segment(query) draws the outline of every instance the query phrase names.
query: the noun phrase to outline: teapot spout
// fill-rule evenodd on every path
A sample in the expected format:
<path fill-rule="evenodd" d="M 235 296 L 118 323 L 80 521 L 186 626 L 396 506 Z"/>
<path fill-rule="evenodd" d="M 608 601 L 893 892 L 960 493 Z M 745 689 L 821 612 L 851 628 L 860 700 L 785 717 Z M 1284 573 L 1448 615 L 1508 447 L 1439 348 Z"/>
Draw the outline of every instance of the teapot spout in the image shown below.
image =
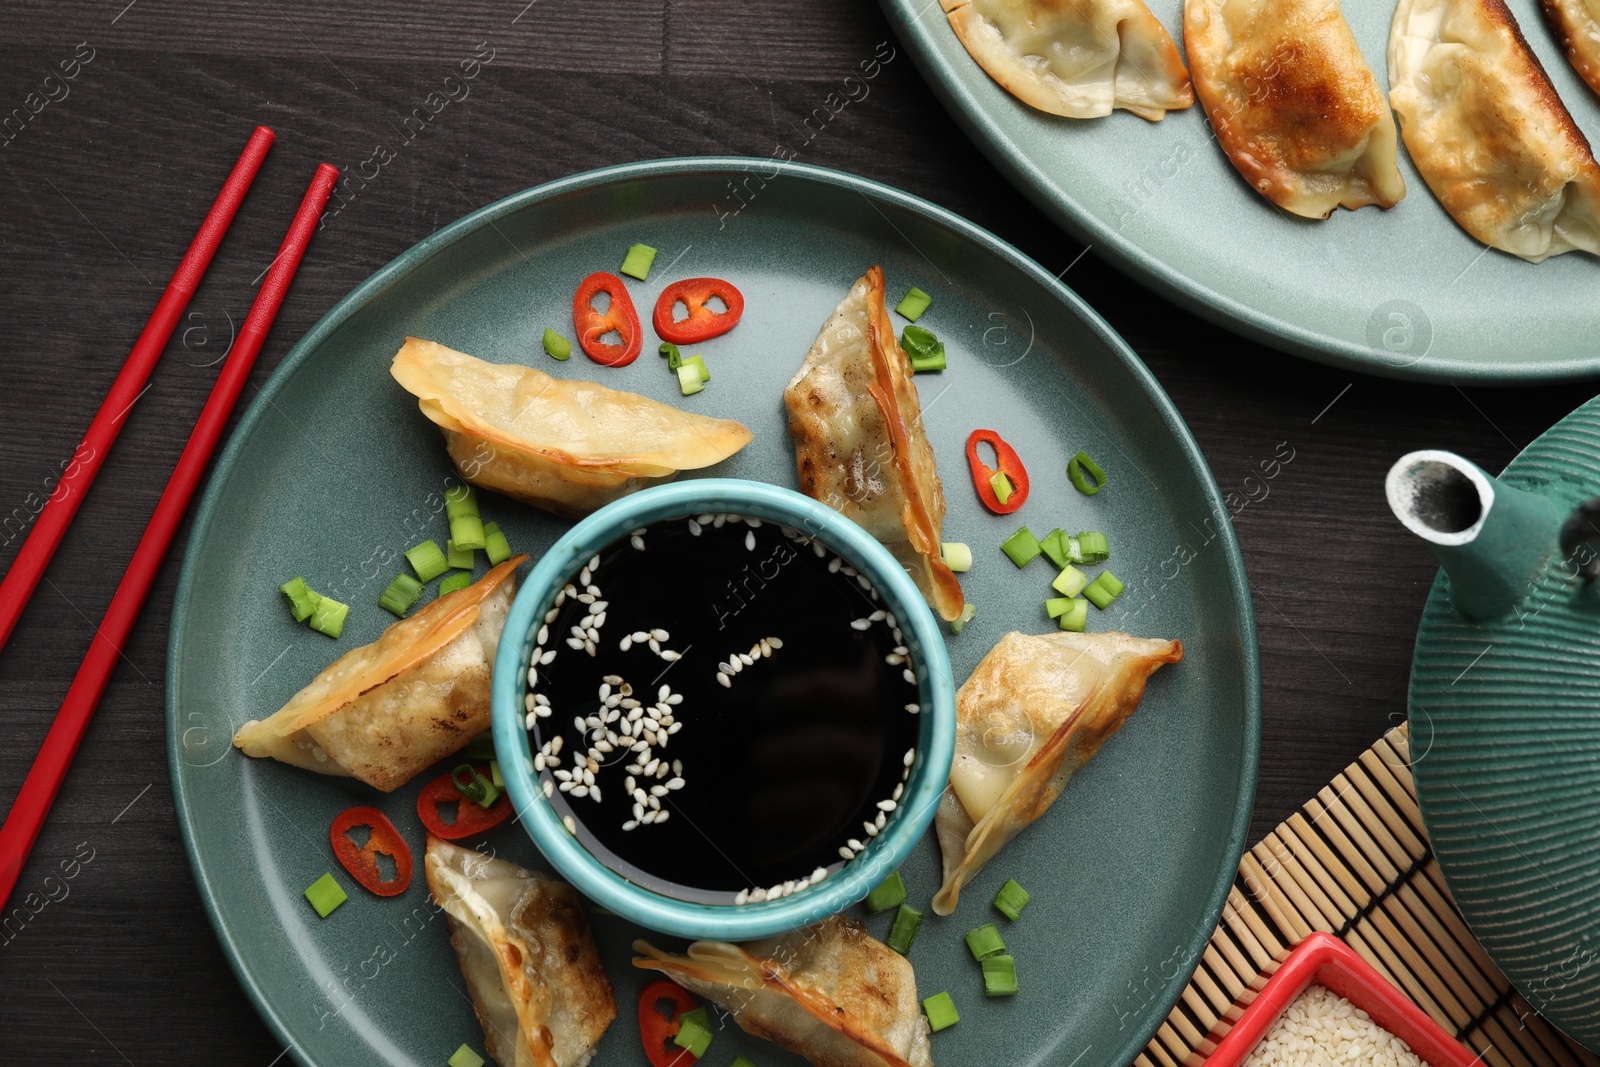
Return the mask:
<path fill-rule="evenodd" d="M 1564 515 L 1555 500 L 1501 482 L 1461 456 L 1447 451 L 1427 450 L 1407 454 L 1393 465 L 1386 479 L 1386 496 L 1393 512 L 1403 525 L 1426 543 L 1447 572 L 1456 608 L 1470 618 L 1487 619 L 1507 613 L 1528 594 L 1538 573 L 1558 551 L 1557 540 Z"/>

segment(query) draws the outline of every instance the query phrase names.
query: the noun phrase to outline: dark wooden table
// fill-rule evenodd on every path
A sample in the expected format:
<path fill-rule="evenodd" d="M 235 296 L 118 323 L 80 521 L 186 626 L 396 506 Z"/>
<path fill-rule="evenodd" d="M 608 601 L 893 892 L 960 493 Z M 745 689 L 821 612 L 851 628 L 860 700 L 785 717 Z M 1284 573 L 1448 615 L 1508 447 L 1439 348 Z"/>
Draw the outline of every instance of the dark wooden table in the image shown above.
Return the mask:
<path fill-rule="evenodd" d="M 482 44 L 494 61 L 345 207 L 316 239 L 243 399 L 248 401 L 297 338 L 348 290 L 405 248 L 469 210 L 529 186 L 593 167 L 656 157 L 724 153 L 767 157 L 856 64 L 893 35 L 877 7 L 859 0 L 642 0 L 354 4 L 351 0 L 13 2 L 0 12 L 0 489 L 0 567 L 9 564 L 22 540 L 15 534 L 74 447 L 253 123 L 271 124 L 280 137 L 212 270 L 0 663 L 0 811 L 11 802 L 216 374 L 218 361 L 316 161 L 352 168 L 400 137 L 400 121 Z M 1257 463 L 1286 441 L 1295 458 L 1235 520 L 1253 587 L 1264 670 L 1264 741 L 1252 841 L 1272 827 L 1403 715 L 1415 623 L 1435 567 L 1388 514 L 1381 477 L 1395 457 L 1416 447 L 1454 448 L 1494 471 L 1552 422 L 1595 392 L 1595 382 L 1519 390 L 1401 384 L 1311 364 L 1236 338 L 1152 296 L 1048 224 L 963 138 L 900 49 L 871 88 L 807 145 L 800 159 L 894 184 L 973 219 L 1064 276 L 1144 357 L 1189 423 L 1222 489 L 1242 492 Z M 183 539 L 179 537 L 17 891 L 39 890 L 62 859 L 92 857 L 19 932 L 0 933 L 0 1062 L 273 1064 L 282 1051 L 234 981 L 200 905 L 173 816 L 162 715 L 166 641 Z"/>

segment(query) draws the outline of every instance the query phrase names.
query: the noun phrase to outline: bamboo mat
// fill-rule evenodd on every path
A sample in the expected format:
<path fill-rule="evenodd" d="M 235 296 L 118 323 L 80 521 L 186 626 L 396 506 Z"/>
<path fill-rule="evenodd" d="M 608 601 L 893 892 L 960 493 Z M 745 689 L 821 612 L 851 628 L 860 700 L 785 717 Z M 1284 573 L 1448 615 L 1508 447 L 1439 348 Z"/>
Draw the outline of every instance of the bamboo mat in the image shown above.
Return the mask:
<path fill-rule="evenodd" d="M 1441 871 L 1428 842 L 1417 804 L 1406 725 L 1393 729 L 1243 857 L 1219 924 L 1188 987 L 1134 1067 L 1199 1067 L 1295 944 L 1313 931 L 1333 932 L 1493 1067 L 1600 1067 L 1600 1059 L 1564 1037 L 1544 1020 L 1515 992 L 1472 935 L 1450 898 Z"/>

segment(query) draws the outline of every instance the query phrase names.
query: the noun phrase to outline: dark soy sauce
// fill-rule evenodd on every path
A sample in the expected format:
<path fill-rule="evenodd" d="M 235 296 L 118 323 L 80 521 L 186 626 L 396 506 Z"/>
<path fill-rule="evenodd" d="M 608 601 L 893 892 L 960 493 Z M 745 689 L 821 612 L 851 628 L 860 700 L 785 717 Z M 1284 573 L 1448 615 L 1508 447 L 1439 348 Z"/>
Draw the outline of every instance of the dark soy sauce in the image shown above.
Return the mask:
<path fill-rule="evenodd" d="M 912 666 L 883 603 L 840 563 L 771 522 L 728 521 L 690 533 L 691 516 L 659 522 L 606 548 L 589 578 L 605 607 L 594 656 L 569 646 L 577 626 L 594 608 L 570 594 L 547 629 L 542 647 L 557 657 L 539 670 L 534 691 L 549 699 L 550 715 L 536 720 L 531 734 L 535 753 L 561 733 L 560 770 L 581 770 L 594 739 L 592 722 L 580 731 L 573 718 L 622 714 L 602 727 L 620 736 L 613 752 L 596 754 L 601 800 L 556 790 L 550 800 L 559 816 L 572 816 L 578 840 L 615 872 L 653 891 L 691 901 L 727 903 L 742 890 L 767 889 L 843 866 L 842 850 L 865 844 L 886 800 L 897 799 L 919 731 L 918 688 L 904 676 Z M 682 700 L 666 706 L 678 730 L 644 757 L 681 762 L 682 773 L 632 774 L 637 789 L 666 788 L 657 801 L 669 814 L 664 822 L 639 823 L 626 767 L 640 758 L 620 729 L 633 709 L 604 707 L 600 689 L 608 675 L 628 684 L 644 710 L 657 704 L 663 683 Z M 719 668 L 741 652 L 754 660 L 719 683 Z M 633 635 L 665 630 L 656 650 Z M 771 637 L 782 643 L 764 656 L 758 646 Z M 586 588 L 574 574 L 570 587 L 581 596 Z M 548 766 L 540 777 L 561 784 Z"/>

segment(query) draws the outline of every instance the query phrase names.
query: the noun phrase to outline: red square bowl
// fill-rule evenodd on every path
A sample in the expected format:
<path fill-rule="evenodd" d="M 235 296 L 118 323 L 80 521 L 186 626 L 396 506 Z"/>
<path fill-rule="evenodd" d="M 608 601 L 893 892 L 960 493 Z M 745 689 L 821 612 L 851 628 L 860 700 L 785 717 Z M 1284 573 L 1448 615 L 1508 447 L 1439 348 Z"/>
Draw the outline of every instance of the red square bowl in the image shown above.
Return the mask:
<path fill-rule="evenodd" d="M 1480 1058 L 1446 1032 L 1428 1015 L 1344 943 L 1328 934 L 1314 933 L 1297 945 L 1205 1063 L 1205 1067 L 1239 1067 L 1293 1001 L 1313 983 L 1324 987 L 1367 1013 L 1373 1022 L 1403 1040 L 1429 1067 L 1474 1067 Z"/>

